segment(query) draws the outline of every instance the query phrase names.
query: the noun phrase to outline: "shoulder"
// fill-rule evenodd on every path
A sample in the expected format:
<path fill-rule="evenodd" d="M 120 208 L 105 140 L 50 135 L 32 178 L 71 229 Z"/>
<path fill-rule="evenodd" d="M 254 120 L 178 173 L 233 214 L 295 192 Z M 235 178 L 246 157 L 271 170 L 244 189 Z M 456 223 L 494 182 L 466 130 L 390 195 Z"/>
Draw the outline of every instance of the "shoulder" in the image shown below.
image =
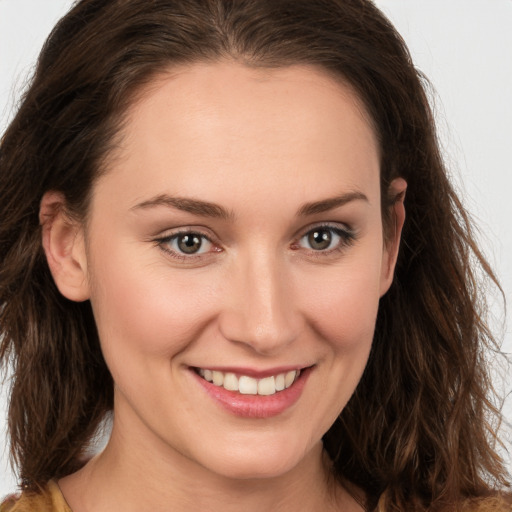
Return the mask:
<path fill-rule="evenodd" d="M 71 512 L 65 501 L 59 488 L 54 481 L 51 481 L 38 492 L 23 492 L 17 495 L 8 496 L 0 505 L 0 512 Z"/>

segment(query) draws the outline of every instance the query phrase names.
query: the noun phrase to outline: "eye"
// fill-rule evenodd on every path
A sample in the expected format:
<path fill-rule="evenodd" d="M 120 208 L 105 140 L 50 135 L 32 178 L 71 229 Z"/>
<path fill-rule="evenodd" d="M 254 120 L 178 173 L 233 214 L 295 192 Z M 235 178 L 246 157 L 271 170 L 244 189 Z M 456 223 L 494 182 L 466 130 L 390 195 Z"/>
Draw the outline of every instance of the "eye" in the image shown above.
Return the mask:
<path fill-rule="evenodd" d="M 328 252 L 331 250 L 340 249 L 349 244 L 354 240 L 354 235 L 349 231 L 337 227 L 327 226 L 319 226 L 310 230 L 299 239 L 298 246 L 315 251 L 323 251 Z"/>
<path fill-rule="evenodd" d="M 181 232 L 158 240 L 159 245 L 166 251 L 177 257 L 182 257 L 199 255 L 213 251 L 214 244 L 203 234 L 190 231 L 192 232 Z"/>

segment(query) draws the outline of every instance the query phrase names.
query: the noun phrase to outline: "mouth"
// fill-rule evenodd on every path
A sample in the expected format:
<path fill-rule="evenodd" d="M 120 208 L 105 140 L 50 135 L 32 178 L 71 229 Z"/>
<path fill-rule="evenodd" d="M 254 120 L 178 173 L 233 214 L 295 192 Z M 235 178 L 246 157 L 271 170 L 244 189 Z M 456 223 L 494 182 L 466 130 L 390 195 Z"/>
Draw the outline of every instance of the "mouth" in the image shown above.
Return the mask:
<path fill-rule="evenodd" d="M 295 405 L 299 400 L 315 365 L 293 369 L 289 367 L 265 371 L 256 371 L 240 369 L 221 369 L 190 367 L 195 378 L 209 397 L 223 409 L 236 416 L 243 418 L 263 419 L 280 415 Z"/>
<path fill-rule="evenodd" d="M 294 384 L 301 374 L 301 370 L 292 370 L 275 374 L 258 379 L 250 376 L 242 374 L 238 375 L 232 372 L 225 372 L 203 368 L 195 368 L 194 370 L 200 377 L 218 387 L 221 387 L 228 391 L 237 392 L 244 395 L 252 395 L 269 396 L 283 391 L 289 388 Z"/>

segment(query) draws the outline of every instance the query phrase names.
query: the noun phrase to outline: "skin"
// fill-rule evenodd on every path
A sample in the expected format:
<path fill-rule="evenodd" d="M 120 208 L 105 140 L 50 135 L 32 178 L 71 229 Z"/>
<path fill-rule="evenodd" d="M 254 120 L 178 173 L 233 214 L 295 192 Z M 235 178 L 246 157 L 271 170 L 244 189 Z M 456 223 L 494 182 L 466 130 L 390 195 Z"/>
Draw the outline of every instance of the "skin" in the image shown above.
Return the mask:
<path fill-rule="evenodd" d="M 78 472 L 58 482 L 74 512 L 118 510 L 248 510 L 362 510 L 342 485 L 329 483 L 329 463 L 320 440 L 350 398 L 363 372 L 371 346 L 379 299 L 390 287 L 404 214 L 401 199 L 393 206 L 395 227 L 392 239 L 384 241 L 380 205 L 379 148 L 366 112 L 352 90 L 312 67 L 296 66 L 279 69 L 252 69 L 233 62 L 188 65 L 162 74 L 141 94 L 129 110 L 121 145 L 110 159 L 107 173 L 95 184 L 86 228 L 70 221 L 59 207 L 64 202 L 58 193 L 48 192 L 42 201 L 43 244 L 59 291 L 72 300 L 91 300 L 104 355 L 115 382 L 114 430 L 106 449 Z M 223 409 L 203 390 L 191 368 L 234 366 L 261 370 L 287 366 L 313 367 L 298 402 L 272 418 L 241 418 Z M 215 203 L 226 212 L 222 217 L 187 211 L 166 204 L 147 204 L 163 195 Z M 199 255 L 178 254 L 176 232 L 191 231 L 205 236 Z M 320 212 L 299 213 L 303 205 L 349 194 L 348 202 Z M 333 240 L 327 249 L 312 247 L 307 234 L 321 225 Z M 405 183 L 400 178 L 390 186 L 395 196 L 405 192 Z M 333 228 L 351 235 L 337 236 Z"/>

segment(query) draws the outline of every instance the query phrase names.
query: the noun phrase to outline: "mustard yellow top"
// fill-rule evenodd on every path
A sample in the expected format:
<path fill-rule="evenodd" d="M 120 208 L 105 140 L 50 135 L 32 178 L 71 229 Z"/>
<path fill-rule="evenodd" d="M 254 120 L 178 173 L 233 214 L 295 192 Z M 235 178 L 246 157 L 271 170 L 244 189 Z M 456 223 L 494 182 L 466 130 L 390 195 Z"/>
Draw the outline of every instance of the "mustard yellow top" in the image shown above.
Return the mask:
<path fill-rule="evenodd" d="M 12 495 L 7 497 L 0 505 L 0 512 L 72 512 L 55 481 L 49 481 L 46 487 L 39 493 L 24 492 L 19 495 Z M 461 512 L 512 512 L 512 496 L 508 495 L 481 499 L 472 499 L 462 504 Z"/>
<path fill-rule="evenodd" d="M 72 512 L 65 500 L 56 482 L 52 480 L 46 486 L 41 493 L 36 493 L 24 492 L 19 495 L 12 495 L 7 497 L 0 505 L 0 512 Z"/>

